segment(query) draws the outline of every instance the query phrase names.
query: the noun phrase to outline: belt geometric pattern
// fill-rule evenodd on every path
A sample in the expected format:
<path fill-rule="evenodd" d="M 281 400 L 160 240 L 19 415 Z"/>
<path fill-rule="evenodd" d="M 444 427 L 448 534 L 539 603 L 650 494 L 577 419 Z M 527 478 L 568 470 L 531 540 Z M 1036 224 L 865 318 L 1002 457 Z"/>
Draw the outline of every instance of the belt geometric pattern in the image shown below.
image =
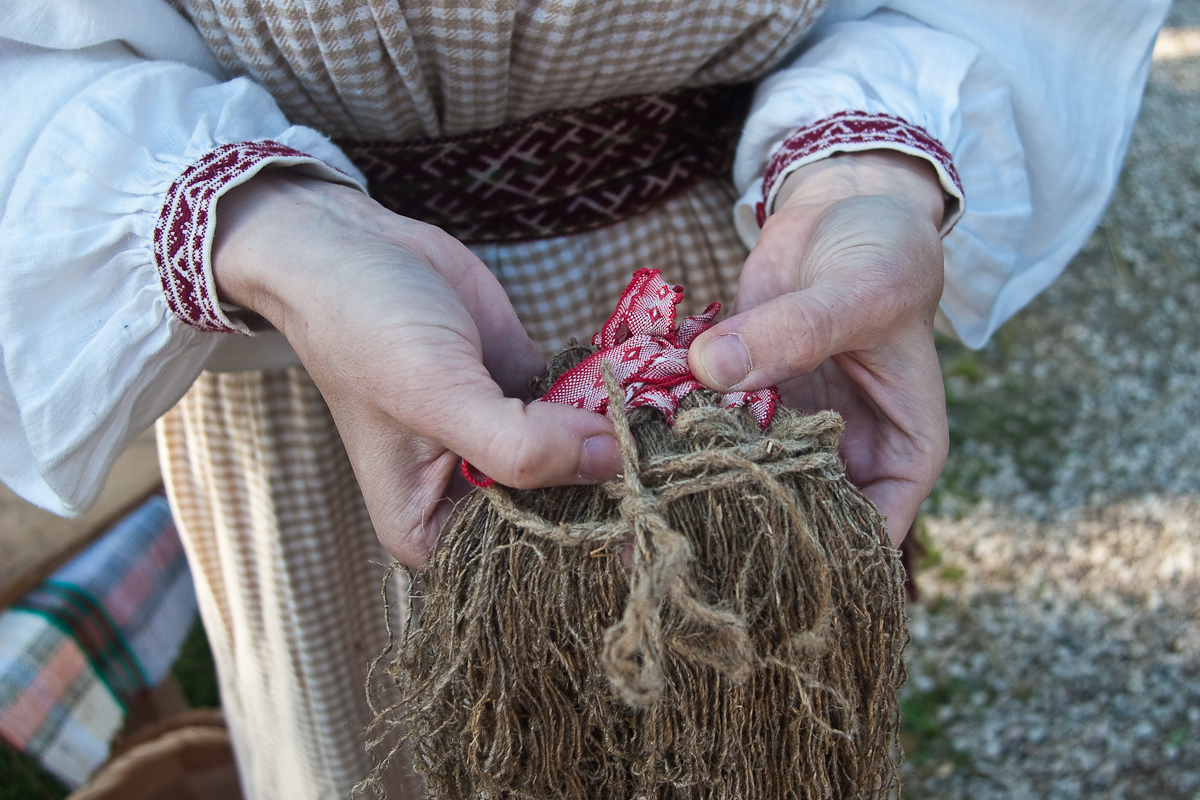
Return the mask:
<path fill-rule="evenodd" d="M 394 212 L 439 226 L 462 241 L 472 243 L 521 241 L 559 236 L 596 229 L 642 213 L 706 177 L 727 173 L 753 92 L 753 84 L 711 86 L 605 100 L 586 107 L 552 112 L 500 127 L 459 136 L 403 142 L 335 141 L 366 176 L 371 196 Z"/>

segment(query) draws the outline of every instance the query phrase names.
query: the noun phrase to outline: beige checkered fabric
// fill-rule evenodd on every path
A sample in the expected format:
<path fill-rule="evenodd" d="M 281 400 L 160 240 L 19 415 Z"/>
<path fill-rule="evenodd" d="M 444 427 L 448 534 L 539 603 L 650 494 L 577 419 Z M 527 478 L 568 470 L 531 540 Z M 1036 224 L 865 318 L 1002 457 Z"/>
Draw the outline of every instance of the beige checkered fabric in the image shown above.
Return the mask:
<path fill-rule="evenodd" d="M 438 0 L 174 0 L 199 29 L 222 64 L 233 74 L 248 76 L 266 87 L 293 121 L 312 126 L 335 138 L 402 140 L 418 136 L 437 137 L 497 126 L 547 110 L 583 106 L 614 96 L 659 92 L 686 86 L 741 82 L 760 75 L 801 38 L 826 0 L 501 0 L 497 2 Z"/>
<path fill-rule="evenodd" d="M 362 689 L 368 661 L 384 644 L 378 546 L 345 453 L 321 396 L 302 370 L 202 375 L 187 397 L 158 424 L 164 474 L 194 571 L 248 798 L 261 800 L 345 797 L 368 770 L 363 731 L 368 715 Z M 615 96 L 746 79 L 762 72 L 803 35 L 826 0 L 755 2 L 735 0 L 540 0 L 536 2 L 389 2 L 385 0 L 173 0 L 191 17 L 226 68 L 265 84 L 291 118 L 338 137 L 394 140 L 459 133 Z M 543 241 L 472 248 L 500 279 L 529 333 L 549 351 L 573 336 L 584 340 L 600 328 L 635 269 L 655 266 L 687 289 L 685 313 L 694 313 L 713 300 L 730 301 L 746 251 L 734 232 L 731 211 L 735 196 L 727 180 L 714 176 L 644 215 L 595 231 Z M 388 796 L 397 800 L 418 794 L 396 785 Z"/>
<path fill-rule="evenodd" d="M 698 313 L 711 301 L 731 302 L 740 268 L 747 252 L 730 224 L 730 211 L 736 198 L 727 182 L 714 179 L 702 182 L 686 193 L 662 204 L 651 212 L 595 231 L 567 237 L 512 245 L 477 245 L 472 248 L 500 280 L 530 336 L 550 353 L 573 336 L 586 343 L 605 321 L 637 268 L 663 268 L 665 280 L 687 288 L 680 314 Z"/>
<path fill-rule="evenodd" d="M 370 719 L 363 692 L 369 663 L 387 642 L 380 585 L 388 557 L 378 543 L 337 431 L 317 389 L 301 368 L 286 371 L 203 374 L 183 400 L 158 422 L 160 460 L 169 496 L 194 577 L 202 616 L 219 673 L 222 703 L 231 729 L 247 798 L 344 798 L 369 769 L 363 732 Z M 406 783 L 405 769 L 391 770 L 391 798 L 419 797 Z"/>

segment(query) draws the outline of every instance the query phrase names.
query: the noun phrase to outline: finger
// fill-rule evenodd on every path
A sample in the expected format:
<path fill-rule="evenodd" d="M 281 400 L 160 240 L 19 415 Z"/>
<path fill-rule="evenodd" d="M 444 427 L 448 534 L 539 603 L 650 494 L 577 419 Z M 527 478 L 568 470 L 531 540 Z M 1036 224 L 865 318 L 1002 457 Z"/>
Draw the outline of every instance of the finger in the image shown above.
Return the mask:
<path fill-rule="evenodd" d="M 458 466 L 458 458 L 452 454 L 448 454 L 451 468 L 449 480 L 442 497 L 430 500 L 424 504 L 418 517 L 407 521 L 412 533 L 402 551 L 407 558 L 401 562 L 415 568 L 421 568 L 436 548 L 440 533 L 453 524 L 462 508 L 461 502 L 473 488 L 466 480 Z M 441 483 L 435 475 L 428 483 L 434 485 Z"/>
<path fill-rule="evenodd" d="M 484 270 L 466 290 L 469 294 L 463 299 L 464 305 L 474 320 L 481 339 L 483 364 L 496 382 L 509 397 L 527 398 L 532 381 L 546 370 L 546 360 L 540 349 L 526 332 L 501 285 L 490 273 Z"/>
<path fill-rule="evenodd" d="M 721 391 L 761 389 L 809 373 L 832 355 L 862 348 L 878 340 L 895 325 L 899 310 L 887 296 L 866 297 L 839 283 L 830 283 L 777 297 L 720 323 L 696 339 L 689 352 L 689 365 L 698 379 L 711 388 Z"/>
<path fill-rule="evenodd" d="M 380 425 L 391 429 L 390 420 L 405 420 L 396 437 L 374 437 L 359 461 L 367 467 L 364 473 L 375 477 L 368 505 L 384 546 L 401 562 L 417 568 L 425 563 L 458 498 L 455 483 L 460 455 L 485 474 L 510 487 L 527 488 L 555 485 L 592 483 L 615 478 L 623 464 L 610 422 L 604 416 L 568 406 L 545 403 L 526 405 L 518 399 L 506 397 L 477 360 L 472 362 L 465 350 L 453 358 L 454 348 L 443 348 L 446 370 L 421 372 L 429 379 L 412 389 L 412 393 Z"/>
<path fill-rule="evenodd" d="M 892 545 L 898 547 L 912 526 L 920 507 L 928 493 L 928 489 L 911 482 L 902 480 L 885 480 L 862 487 L 863 494 L 873 502 L 885 521 L 885 527 Z"/>
<path fill-rule="evenodd" d="M 848 476 L 865 491 L 870 489 L 898 520 L 889 527 L 910 525 L 906 521 L 933 488 L 944 466 L 949 451 L 949 432 L 945 408 L 945 394 L 933 341 L 915 342 L 906 357 L 894 362 L 874 362 L 864 354 L 860 357 L 837 356 L 821 368 L 821 374 L 838 373 L 848 394 L 837 406 L 847 424 L 840 447 L 846 463 Z M 894 532 L 901 535 L 908 527 Z"/>
<path fill-rule="evenodd" d="M 564 405 L 549 403 L 536 403 L 518 407 L 514 401 L 507 413 L 496 415 L 470 433 L 472 446 L 463 448 L 463 455 L 485 473 L 505 485 L 517 488 L 532 488 L 555 485 L 595 483 L 616 478 L 623 470 L 620 448 L 608 419 L 601 415 Z M 470 451 L 476 442 L 481 443 L 479 455 L 471 456 Z"/>
<path fill-rule="evenodd" d="M 449 285 L 474 322 L 480 337 L 483 364 L 509 397 L 527 397 L 530 383 L 545 371 L 546 361 L 540 349 L 525 330 L 500 282 L 474 253 L 459 241 L 433 226 L 421 225 L 427 236 L 422 240 L 423 248 L 433 267 Z"/>
<path fill-rule="evenodd" d="M 495 386 L 490 392 L 486 386 L 477 383 L 472 386 L 458 386 L 440 407 L 451 412 L 439 414 L 425 424 L 421 433 L 441 443 L 470 462 L 475 468 L 504 485 L 522 489 L 558 485 L 594 483 L 615 478 L 623 469 L 620 449 L 609 420 L 602 415 L 569 406 L 551 403 L 524 403 L 516 399 L 503 397 Z"/>
<path fill-rule="evenodd" d="M 425 564 L 441 532 L 452 518 L 458 503 L 471 489 L 459 471 L 459 457 L 438 444 L 395 427 L 385 420 L 380 420 L 367 442 L 360 438 L 346 441 L 378 537 L 388 552 L 400 562 L 416 570 Z"/>

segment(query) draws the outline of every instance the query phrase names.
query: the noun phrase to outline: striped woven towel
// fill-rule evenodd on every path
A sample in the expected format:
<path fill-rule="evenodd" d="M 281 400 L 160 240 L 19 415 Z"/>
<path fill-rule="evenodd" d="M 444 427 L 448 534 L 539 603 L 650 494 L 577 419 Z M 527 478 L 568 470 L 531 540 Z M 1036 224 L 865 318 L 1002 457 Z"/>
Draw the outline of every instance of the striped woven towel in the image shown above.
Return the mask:
<path fill-rule="evenodd" d="M 191 576 L 165 497 L 153 496 L 45 582 L 0 616 L 0 736 L 33 757 L 71 788 L 80 785 L 107 758 L 111 741 L 122 726 L 129 702 L 164 679 L 195 619 L 197 607 Z"/>

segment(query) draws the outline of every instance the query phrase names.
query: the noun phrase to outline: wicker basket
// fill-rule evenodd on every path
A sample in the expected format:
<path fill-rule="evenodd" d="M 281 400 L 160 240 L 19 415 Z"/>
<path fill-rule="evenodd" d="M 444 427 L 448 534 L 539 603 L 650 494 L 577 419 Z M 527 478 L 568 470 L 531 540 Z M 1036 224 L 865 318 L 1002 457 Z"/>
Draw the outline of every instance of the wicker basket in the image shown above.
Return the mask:
<path fill-rule="evenodd" d="M 121 746 L 87 784 L 69 796 L 68 800 L 241 800 L 242 795 L 229 734 L 219 710 L 187 712 L 152 726 Z"/>

